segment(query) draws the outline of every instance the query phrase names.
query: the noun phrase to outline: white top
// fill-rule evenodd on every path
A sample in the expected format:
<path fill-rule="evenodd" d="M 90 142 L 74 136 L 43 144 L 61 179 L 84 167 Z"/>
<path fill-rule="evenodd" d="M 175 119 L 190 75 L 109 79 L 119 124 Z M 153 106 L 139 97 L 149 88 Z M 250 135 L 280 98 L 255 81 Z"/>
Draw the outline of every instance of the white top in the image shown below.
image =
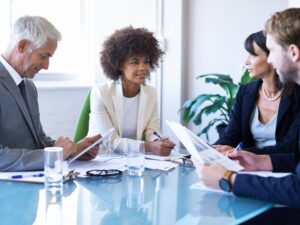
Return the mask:
<path fill-rule="evenodd" d="M 138 115 L 139 99 L 140 95 L 139 94 L 135 96 L 136 97 L 128 98 L 123 96 L 123 118 L 122 123 L 123 121 L 122 130 L 123 138 L 136 139 L 137 133 L 137 121 Z"/>
<path fill-rule="evenodd" d="M 124 112 L 124 97 L 121 82 L 117 81 L 111 81 L 95 85 L 92 89 L 90 97 L 90 106 L 91 110 L 89 124 L 89 131 L 88 135 L 103 133 L 114 126 L 115 131 L 110 138 L 111 149 L 118 151 L 123 151 L 127 145 L 127 138 L 124 138 L 123 130 L 123 126 L 128 120 L 128 113 Z M 138 103 L 138 110 L 135 123 L 136 131 L 135 137 L 132 139 L 139 140 L 152 141 L 158 138 L 152 133 L 156 130 L 160 134 L 160 120 L 157 114 L 157 97 L 155 89 L 148 85 L 141 85 Z M 131 116 L 132 119 L 135 116 Z"/>
<path fill-rule="evenodd" d="M 271 120 L 264 124 L 259 121 L 259 113 L 257 105 L 256 106 L 252 115 L 252 117 L 250 121 L 250 128 L 255 142 L 255 146 L 259 148 L 262 148 L 267 146 L 271 146 L 276 144 L 275 133 L 278 113 L 277 113 L 273 116 Z"/>

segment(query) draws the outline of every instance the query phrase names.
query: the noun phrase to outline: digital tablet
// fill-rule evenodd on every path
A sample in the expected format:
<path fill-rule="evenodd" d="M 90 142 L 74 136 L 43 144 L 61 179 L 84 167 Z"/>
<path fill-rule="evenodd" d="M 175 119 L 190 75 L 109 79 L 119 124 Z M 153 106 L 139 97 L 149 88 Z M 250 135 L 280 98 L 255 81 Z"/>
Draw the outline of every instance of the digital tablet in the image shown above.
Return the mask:
<path fill-rule="evenodd" d="M 97 145 L 102 143 L 105 139 L 106 138 L 114 132 L 115 128 L 111 128 L 108 130 L 102 134 L 101 133 L 101 138 L 96 141 L 92 144 L 86 148 L 78 154 L 71 158 L 67 160 L 68 164 L 69 164 L 80 157 L 87 152 Z"/>

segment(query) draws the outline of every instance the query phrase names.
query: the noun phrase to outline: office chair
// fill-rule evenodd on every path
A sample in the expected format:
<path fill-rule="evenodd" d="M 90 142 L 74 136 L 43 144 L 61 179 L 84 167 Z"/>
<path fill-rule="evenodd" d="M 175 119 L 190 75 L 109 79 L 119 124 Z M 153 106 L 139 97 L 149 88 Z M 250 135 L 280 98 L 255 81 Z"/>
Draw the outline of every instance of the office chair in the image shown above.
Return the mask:
<path fill-rule="evenodd" d="M 74 136 L 74 142 L 76 143 L 86 136 L 88 132 L 89 127 L 89 123 L 90 105 L 90 95 L 91 91 L 90 90 L 86 97 L 81 111 L 77 123 Z"/>

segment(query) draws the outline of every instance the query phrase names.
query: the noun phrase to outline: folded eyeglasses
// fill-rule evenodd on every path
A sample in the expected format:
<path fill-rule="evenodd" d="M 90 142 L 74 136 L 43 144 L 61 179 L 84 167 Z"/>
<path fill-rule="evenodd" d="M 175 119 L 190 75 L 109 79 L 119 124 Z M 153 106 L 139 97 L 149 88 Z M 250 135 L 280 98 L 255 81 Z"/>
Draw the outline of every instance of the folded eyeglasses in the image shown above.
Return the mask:
<path fill-rule="evenodd" d="M 95 177 L 107 177 L 111 176 L 112 177 L 122 175 L 122 171 L 113 169 L 109 170 L 101 169 L 103 170 L 95 169 L 94 170 L 90 170 L 86 172 L 87 177 L 88 176 Z"/>

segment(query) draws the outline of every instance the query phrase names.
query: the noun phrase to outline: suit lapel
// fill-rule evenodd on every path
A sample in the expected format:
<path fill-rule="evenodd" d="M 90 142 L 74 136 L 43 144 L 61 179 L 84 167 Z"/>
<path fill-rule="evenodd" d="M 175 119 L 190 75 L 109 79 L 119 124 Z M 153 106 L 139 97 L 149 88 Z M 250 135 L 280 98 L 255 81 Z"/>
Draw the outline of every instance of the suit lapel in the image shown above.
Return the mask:
<path fill-rule="evenodd" d="M 245 134 L 246 137 L 248 137 L 252 136 L 250 129 L 250 124 L 249 122 L 251 118 L 250 118 L 254 109 L 255 106 L 256 108 L 256 105 L 258 89 L 260 87 L 261 83 L 262 82 L 257 82 L 255 87 L 248 90 L 248 91 L 245 95 L 243 100 L 242 115 L 243 113 L 242 129 L 242 133 Z"/>
<path fill-rule="evenodd" d="M 291 106 L 292 102 L 291 98 L 288 96 L 284 96 L 286 95 L 282 96 L 281 100 L 280 101 L 278 112 L 277 119 L 276 127 L 276 131 L 277 131 L 277 127 L 278 127 L 286 112 L 289 108 Z"/>
<path fill-rule="evenodd" d="M 2 64 L 1 62 L 0 65 L 0 75 L 2 79 L 2 83 L 7 90 L 15 99 L 18 105 L 18 106 L 31 130 L 34 137 L 37 143 L 39 143 L 33 124 L 31 117 L 25 102 L 18 87 L 7 71 Z"/>
<path fill-rule="evenodd" d="M 145 120 L 145 116 L 147 104 L 148 98 L 148 92 L 147 94 L 144 85 L 141 85 L 139 101 L 137 126 L 137 139 L 139 139 L 143 136 L 144 124 L 143 124 Z"/>
<path fill-rule="evenodd" d="M 123 102 L 122 97 L 123 99 L 123 93 L 122 86 L 120 81 L 116 81 L 115 84 L 115 94 L 112 98 L 114 107 L 116 112 L 116 118 L 119 131 L 120 136 L 122 137 L 122 133 L 123 115 Z"/>

